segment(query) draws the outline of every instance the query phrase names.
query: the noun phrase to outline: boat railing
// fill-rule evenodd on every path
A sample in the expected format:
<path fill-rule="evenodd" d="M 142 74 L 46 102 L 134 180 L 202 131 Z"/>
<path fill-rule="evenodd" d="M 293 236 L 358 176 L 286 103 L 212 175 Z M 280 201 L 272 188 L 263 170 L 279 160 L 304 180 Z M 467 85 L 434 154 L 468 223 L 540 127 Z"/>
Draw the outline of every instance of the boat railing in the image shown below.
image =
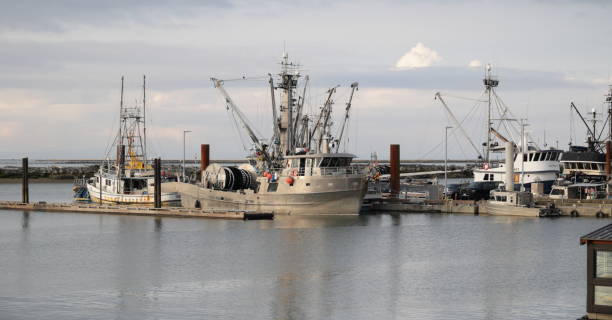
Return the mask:
<path fill-rule="evenodd" d="M 362 172 L 362 167 L 356 166 L 344 166 L 342 167 L 320 167 L 320 173 L 323 177 L 324 176 L 350 175 L 359 174 Z"/>
<path fill-rule="evenodd" d="M 88 179 L 86 178 L 76 178 L 73 183 L 73 186 L 82 187 L 86 187 Z"/>

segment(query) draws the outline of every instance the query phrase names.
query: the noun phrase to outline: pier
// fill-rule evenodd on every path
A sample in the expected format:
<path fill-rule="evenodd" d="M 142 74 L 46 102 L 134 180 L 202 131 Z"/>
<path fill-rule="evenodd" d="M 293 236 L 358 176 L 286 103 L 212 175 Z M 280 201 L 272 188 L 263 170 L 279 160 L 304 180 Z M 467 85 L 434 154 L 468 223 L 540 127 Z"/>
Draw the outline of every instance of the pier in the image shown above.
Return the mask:
<path fill-rule="evenodd" d="M 252 220 L 273 219 L 273 213 L 259 213 L 243 210 L 212 210 L 190 209 L 179 207 L 165 207 L 161 208 L 111 205 L 67 203 L 49 203 L 45 202 L 29 203 L 25 203 L 14 201 L 0 201 L 0 209 L 9 210 L 39 211 L 56 212 L 86 213 L 97 214 L 135 215 L 142 216 L 171 217 L 200 218 L 220 219 L 243 220 Z"/>

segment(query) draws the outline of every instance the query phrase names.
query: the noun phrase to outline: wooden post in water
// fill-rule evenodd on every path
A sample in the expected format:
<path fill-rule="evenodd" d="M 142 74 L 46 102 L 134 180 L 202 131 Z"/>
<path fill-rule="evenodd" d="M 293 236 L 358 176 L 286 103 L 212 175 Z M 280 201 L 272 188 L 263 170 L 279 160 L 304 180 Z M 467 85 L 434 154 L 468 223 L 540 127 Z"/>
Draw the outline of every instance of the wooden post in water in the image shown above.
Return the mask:
<path fill-rule="evenodd" d="M 161 160 L 160 158 L 156 158 L 155 160 L 154 158 L 154 204 L 155 208 L 161 208 Z"/>
<path fill-rule="evenodd" d="M 209 145 L 207 144 L 201 144 L 201 153 L 200 170 L 201 172 L 205 170 L 208 167 L 210 159 L 209 154 Z"/>
<path fill-rule="evenodd" d="M 23 173 L 22 184 L 22 203 L 29 203 L 29 175 L 28 158 L 26 157 L 27 158 L 22 158 L 22 169 Z"/>
<path fill-rule="evenodd" d="M 400 144 L 391 144 L 390 147 L 390 189 L 392 197 L 398 197 L 400 190 Z"/>

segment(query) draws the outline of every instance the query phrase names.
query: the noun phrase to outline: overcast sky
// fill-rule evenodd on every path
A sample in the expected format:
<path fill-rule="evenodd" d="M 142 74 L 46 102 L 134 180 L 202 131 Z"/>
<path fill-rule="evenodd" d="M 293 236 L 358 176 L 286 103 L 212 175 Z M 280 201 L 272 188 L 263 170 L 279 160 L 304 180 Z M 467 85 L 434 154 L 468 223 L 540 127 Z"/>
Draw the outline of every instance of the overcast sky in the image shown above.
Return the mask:
<path fill-rule="evenodd" d="M 612 70 L 612 26 L 609 22 L 610 5 L 605 1 L 303 1 L 287 2 L 283 1 L 26 1 L 0 1 L 0 158 L 102 158 L 117 127 L 121 75 L 126 76 L 126 103 L 140 102 L 142 74 L 147 76 L 150 151 L 165 159 L 182 157 L 182 130 L 192 130 L 187 139 L 187 156 L 194 159 L 200 143 L 210 143 L 213 158 L 241 158 L 245 152 L 219 93 L 213 88 L 210 78 L 258 77 L 277 72 L 284 47 L 293 61 L 301 64 L 312 80 L 307 99 L 311 111 L 320 107 L 326 88 L 341 84 L 336 100 L 335 116 L 341 116 L 351 82 L 357 81 L 361 84 L 353 102 L 347 150 L 365 159 L 374 151 L 382 158 L 388 158 L 388 144 L 401 143 L 402 159 L 443 158 L 444 127 L 451 123 L 433 94 L 439 91 L 447 94 L 447 102 L 459 119 L 471 112 L 474 101 L 454 97 L 478 98 L 483 90 L 481 79 L 487 62 L 502 82 L 497 91 L 518 118 L 528 118 L 534 140 L 565 148 L 571 135 L 569 105 L 572 100 L 583 110 L 602 109 Z M 228 82 L 226 88 L 264 137 L 270 136 L 270 99 L 266 81 Z M 458 133 L 450 133 L 449 150 L 450 158 L 475 158 L 475 153 Z M 477 145 L 484 140 L 484 108 L 477 110 L 464 124 Z M 577 123 L 575 133 L 578 144 L 584 139 L 584 131 Z"/>

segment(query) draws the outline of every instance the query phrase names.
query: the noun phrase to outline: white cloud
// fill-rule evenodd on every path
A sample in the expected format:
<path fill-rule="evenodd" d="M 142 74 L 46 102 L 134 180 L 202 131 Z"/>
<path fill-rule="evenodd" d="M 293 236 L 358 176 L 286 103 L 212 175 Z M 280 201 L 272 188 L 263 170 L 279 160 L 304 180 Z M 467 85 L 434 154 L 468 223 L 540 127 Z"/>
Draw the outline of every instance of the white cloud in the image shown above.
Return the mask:
<path fill-rule="evenodd" d="M 482 66 L 482 62 L 479 60 L 471 60 L 468 65 L 471 68 L 475 68 L 480 67 Z"/>
<path fill-rule="evenodd" d="M 410 51 L 405 54 L 396 62 L 395 67 L 399 69 L 408 69 L 428 67 L 432 65 L 433 63 L 442 60 L 441 56 L 435 51 L 419 42 Z"/>

